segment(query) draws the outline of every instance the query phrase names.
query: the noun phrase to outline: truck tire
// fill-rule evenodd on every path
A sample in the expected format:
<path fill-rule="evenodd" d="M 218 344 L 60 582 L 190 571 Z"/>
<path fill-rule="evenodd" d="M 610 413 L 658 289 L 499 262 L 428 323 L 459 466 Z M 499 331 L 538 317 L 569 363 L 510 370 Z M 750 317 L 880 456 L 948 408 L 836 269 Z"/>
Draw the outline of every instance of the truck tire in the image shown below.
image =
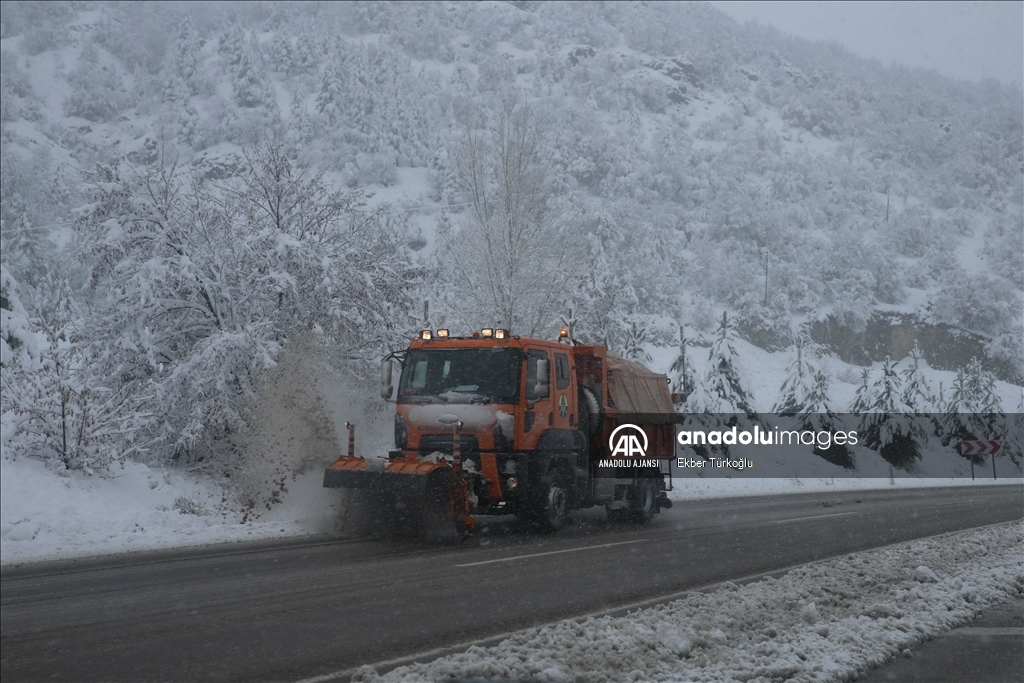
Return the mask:
<path fill-rule="evenodd" d="M 554 532 L 566 525 L 568 515 L 569 493 L 563 481 L 558 476 L 548 475 L 541 480 L 538 490 L 532 517 L 534 524 L 543 531 Z"/>
<path fill-rule="evenodd" d="M 645 524 L 651 521 L 658 508 L 658 497 L 657 480 L 648 478 L 639 480 L 631 498 L 629 511 L 631 520 L 638 524 Z"/>
<path fill-rule="evenodd" d="M 642 525 L 651 521 L 658 508 L 658 495 L 657 480 L 644 478 L 638 481 L 636 486 L 632 487 L 627 494 L 628 507 L 614 509 L 606 508 L 608 520 L 614 523 L 619 522 L 629 522 Z"/>

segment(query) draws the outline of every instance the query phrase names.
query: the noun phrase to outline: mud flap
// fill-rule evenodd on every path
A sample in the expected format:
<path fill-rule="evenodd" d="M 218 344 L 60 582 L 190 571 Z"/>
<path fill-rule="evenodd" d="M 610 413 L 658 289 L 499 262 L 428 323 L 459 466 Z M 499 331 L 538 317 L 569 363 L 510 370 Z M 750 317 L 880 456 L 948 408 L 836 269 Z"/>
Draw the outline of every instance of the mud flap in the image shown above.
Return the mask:
<path fill-rule="evenodd" d="M 474 530 L 475 522 L 468 513 L 467 492 L 466 482 L 449 469 L 438 469 L 426 476 L 425 494 L 423 498 L 422 523 L 422 533 L 427 540 L 444 543 L 462 540 Z"/>

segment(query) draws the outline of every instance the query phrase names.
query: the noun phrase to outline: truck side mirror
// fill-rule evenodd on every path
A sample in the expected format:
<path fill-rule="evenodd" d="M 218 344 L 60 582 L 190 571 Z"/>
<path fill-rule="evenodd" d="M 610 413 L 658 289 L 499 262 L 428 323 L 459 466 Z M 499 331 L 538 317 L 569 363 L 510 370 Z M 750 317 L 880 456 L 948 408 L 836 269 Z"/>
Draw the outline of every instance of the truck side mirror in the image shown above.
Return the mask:
<path fill-rule="evenodd" d="M 391 401 L 394 390 L 394 384 L 393 380 L 394 372 L 394 361 L 390 357 L 381 362 L 381 397 L 386 401 Z"/>

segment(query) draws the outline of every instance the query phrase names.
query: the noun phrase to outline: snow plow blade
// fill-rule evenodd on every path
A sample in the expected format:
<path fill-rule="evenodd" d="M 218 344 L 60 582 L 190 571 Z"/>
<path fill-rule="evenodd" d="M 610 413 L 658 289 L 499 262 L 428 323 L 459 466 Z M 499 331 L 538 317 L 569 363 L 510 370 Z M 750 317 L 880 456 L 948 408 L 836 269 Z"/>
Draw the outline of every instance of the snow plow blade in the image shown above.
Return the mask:
<path fill-rule="evenodd" d="M 439 466 L 434 463 L 419 463 L 412 465 L 405 463 L 391 463 L 382 471 L 371 471 L 366 469 L 365 459 L 344 457 L 339 459 L 325 471 L 324 487 L 335 488 L 368 489 L 375 492 L 383 492 L 406 496 L 422 496 L 426 494 L 428 475 Z"/>
<path fill-rule="evenodd" d="M 465 481 L 457 475 L 447 463 L 425 462 L 402 459 L 389 461 L 382 472 L 367 470 L 365 458 L 342 456 L 329 466 L 324 475 L 324 487 L 362 490 L 368 492 L 371 497 L 388 506 L 389 516 L 393 517 L 397 530 L 413 533 L 433 540 L 450 541 L 465 537 L 475 529 L 475 522 L 469 514 L 468 491 Z"/>

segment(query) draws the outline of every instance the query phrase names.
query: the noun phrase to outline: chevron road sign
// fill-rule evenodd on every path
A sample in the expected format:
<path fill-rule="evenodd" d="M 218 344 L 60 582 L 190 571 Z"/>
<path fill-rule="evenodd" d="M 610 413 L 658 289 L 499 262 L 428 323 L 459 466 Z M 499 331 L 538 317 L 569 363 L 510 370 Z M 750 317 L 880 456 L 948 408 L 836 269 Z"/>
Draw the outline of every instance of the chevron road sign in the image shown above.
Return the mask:
<path fill-rule="evenodd" d="M 961 441 L 961 455 L 986 455 L 998 453 L 1001 449 L 1001 444 L 997 441 L 988 441 L 981 440 L 977 441 Z"/>

